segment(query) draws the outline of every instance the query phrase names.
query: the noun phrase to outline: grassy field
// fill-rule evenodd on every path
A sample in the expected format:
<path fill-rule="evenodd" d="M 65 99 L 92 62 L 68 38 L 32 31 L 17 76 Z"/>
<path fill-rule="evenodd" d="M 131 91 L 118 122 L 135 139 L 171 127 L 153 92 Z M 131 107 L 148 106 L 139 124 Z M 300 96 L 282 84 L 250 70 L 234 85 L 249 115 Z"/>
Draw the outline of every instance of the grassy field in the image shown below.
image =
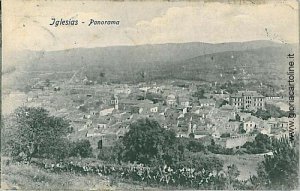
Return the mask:
<path fill-rule="evenodd" d="M 35 166 L 23 164 L 12 164 L 14 163 L 7 164 L 2 161 L 1 190 L 109 190 L 159 190 L 159 188 L 152 188 L 138 184 L 126 183 L 120 180 L 116 181 L 113 177 L 102 176 L 96 175 L 82 175 L 64 172 L 59 174 L 47 171 L 39 168 Z M 238 178 L 241 180 L 249 179 L 250 175 L 256 175 L 257 164 L 263 160 L 263 155 L 216 155 L 216 156 L 224 161 L 224 171 L 228 165 L 235 164 L 240 171 L 240 175 Z"/>
<path fill-rule="evenodd" d="M 263 161 L 264 157 L 263 155 L 248 154 L 238 155 L 223 155 L 218 154 L 214 155 L 216 156 L 224 161 L 224 168 L 225 168 L 230 165 L 235 164 L 239 170 L 240 172 L 238 179 L 243 180 L 247 179 L 252 175 L 257 175 L 257 171 L 256 173 L 258 163 L 262 161 Z"/>
<path fill-rule="evenodd" d="M 159 190 L 156 188 L 144 187 L 140 185 L 137 185 L 117 182 L 112 179 L 114 178 L 95 175 L 86 175 L 82 176 L 77 174 L 67 173 L 61 173 L 57 174 L 43 170 L 31 165 L 21 164 L 11 164 L 7 165 L 3 164 L 2 167 L 1 186 L 1 190 L 99 190 L 103 191 L 118 190 Z"/>

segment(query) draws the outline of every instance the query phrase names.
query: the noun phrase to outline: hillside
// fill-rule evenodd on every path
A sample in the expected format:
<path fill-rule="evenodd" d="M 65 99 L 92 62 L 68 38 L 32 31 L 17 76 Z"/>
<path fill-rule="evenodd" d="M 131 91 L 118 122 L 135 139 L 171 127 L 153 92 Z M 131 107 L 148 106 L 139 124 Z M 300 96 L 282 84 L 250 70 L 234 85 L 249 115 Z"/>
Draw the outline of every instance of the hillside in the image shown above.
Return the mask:
<path fill-rule="evenodd" d="M 80 73 L 80 78 L 87 76 L 92 80 L 102 81 L 129 82 L 145 81 L 153 79 L 175 79 L 217 81 L 223 81 L 245 79 L 255 79 L 264 81 L 271 79 L 277 79 L 282 73 L 282 68 L 286 62 L 286 54 L 297 51 L 291 50 L 297 46 L 293 45 L 281 44 L 270 41 L 253 41 L 251 42 L 211 44 L 194 42 L 193 43 L 148 45 L 108 47 L 100 48 L 82 48 L 59 51 L 40 51 L 36 52 L 32 51 L 27 51 L 15 54 L 11 60 L 14 64 L 8 67 L 4 64 L 4 81 L 7 86 L 12 85 L 24 84 L 34 78 L 41 78 L 39 73 L 43 73 L 42 78 L 52 78 L 59 79 L 70 78 L 74 72 Z M 17 82 L 15 77 L 8 78 L 11 76 L 18 76 Z"/>
<path fill-rule="evenodd" d="M 37 70 L 42 70 L 49 69 L 54 70 L 63 69 L 67 70 L 74 69 L 81 66 L 91 66 L 95 65 L 100 66 L 115 65 L 122 66 L 122 65 L 142 63 L 147 64 L 155 62 L 171 62 L 184 60 L 203 55 L 228 51 L 239 51 L 250 50 L 265 47 L 277 47 L 282 45 L 269 41 L 251 41 L 253 42 L 236 43 L 238 42 L 230 43 L 212 44 L 196 42 L 190 43 L 183 43 L 177 44 L 173 43 L 167 44 L 147 45 L 131 46 L 117 46 L 111 47 L 89 48 L 85 48 L 71 49 L 59 51 L 29 51 L 19 52 L 15 55 L 12 56 L 14 61 L 19 64 L 26 63 L 29 68 L 33 67 Z"/>
<path fill-rule="evenodd" d="M 208 81 L 216 81 L 221 82 L 228 81 L 251 80 L 257 80 L 263 82 L 269 82 L 275 80 L 282 80 L 286 76 L 286 72 L 288 68 L 286 56 L 288 53 L 293 52 L 292 46 L 283 46 L 279 47 L 269 47 L 240 51 L 229 51 L 204 55 L 189 59 L 176 63 L 172 70 L 172 77 L 176 78 L 198 80 L 202 79 Z"/>

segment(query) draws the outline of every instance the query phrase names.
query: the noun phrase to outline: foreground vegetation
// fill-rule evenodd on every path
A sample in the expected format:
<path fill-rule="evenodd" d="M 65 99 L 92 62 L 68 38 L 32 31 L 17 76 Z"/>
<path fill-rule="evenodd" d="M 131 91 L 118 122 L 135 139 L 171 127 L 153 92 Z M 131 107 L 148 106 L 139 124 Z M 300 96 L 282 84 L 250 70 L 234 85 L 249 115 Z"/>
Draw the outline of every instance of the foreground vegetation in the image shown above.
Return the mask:
<path fill-rule="evenodd" d="M 52 172 L 48 170 L 43 169 L 32 164 L 16 163 L 12 163 L 6 164 L 10 159 L 6 158 L 2 160 L 2 173 L 1 188 L 4 190 L 99 190 L 103 191 L 120 190 L 140 190 L 144 189 L 149 190 L 159 190 L 159 188 L 150 188 L 145 185 L 128 183 L 121 181 L 117 182 L 113 177 L 106 176 L 102 176 L 95 174 L 85 174 L 85 175 L 68 172 L 62 172 L 58 173 Z"/>

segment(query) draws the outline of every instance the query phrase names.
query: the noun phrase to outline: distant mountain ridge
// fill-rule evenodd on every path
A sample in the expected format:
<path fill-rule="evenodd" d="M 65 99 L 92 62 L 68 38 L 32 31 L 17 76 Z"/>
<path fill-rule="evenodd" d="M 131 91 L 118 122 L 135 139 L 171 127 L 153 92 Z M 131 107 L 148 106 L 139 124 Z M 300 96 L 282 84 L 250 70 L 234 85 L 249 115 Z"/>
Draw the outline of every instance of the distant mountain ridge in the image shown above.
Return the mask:
<path fill-rule="evenodd" d="M 28 60 L 27 64 L 34 64 L 34 66 L 42 69 L 44 65 L 50 66 L 55 65 L 67 65 L 72 67 L 72 65 L 76 67 L 86 65 L 84 64 L 93 65 L 108 65 L 115 64 L 119 65 L 125 63 L 140 63 L 163 62 L 173 62 L 180 61 L 199 56 L 207 54 L 229 51 L 239 51 L 255 49 L 265 47 L 277 47 L 282 45 L 271 41 L 251 41 L 249 42 L 237 42 L 214 44 L 196 42 L 188 43 L 182 43 L 178 44 L 174 43 L 149 45 L 127 46 L 119 46 L 95 48 L 80 48 L 57 51 L 26 51 L 24 55 Z"/>
<path fill-rule="evenodd" d="M 278 43 L 271 41 L 251 41 L 249 42 L 236 42 L 213 44 L 196 42 L 175 44 L 177 43 L 148 45 L 128 46 L 120 46 L 97 48 L 81 48 L 58 51 L 26 51 L 16 56 L 15 61 L 23 65 L 22 70 L 29 71 L 43 71 L 50 72 L 73 71 L 82 70 L 83 73 L 94 80 L 98 80 L 102 76 L 100 80 L 117 81 L 137 81 L 142 80 L 165 79 L 175 79 L 198 80 L 217 81 L 247 79 L 261 79 L 266 80 L 281 76 L 287 53 L 295 52 L 296 45 Z"/>

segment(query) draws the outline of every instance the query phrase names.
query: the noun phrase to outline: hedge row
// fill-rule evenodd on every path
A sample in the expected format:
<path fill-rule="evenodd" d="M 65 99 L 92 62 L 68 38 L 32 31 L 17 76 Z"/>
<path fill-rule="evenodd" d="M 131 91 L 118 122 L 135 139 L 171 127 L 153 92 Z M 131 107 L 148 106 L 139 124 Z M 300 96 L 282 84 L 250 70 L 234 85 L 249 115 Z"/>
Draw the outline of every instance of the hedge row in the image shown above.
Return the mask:
<path fill-rule="evenodd" d="M 97 174 L 101 176 L 111 176 L 124 179 L 129 179 L 129 180 L 145 182 L 149 184 L 170 185 L 179 186 L 185 186 L 195 188 L 209 188 L 213 185 L 221 178 L 215 173 L 210 172 L 204 169 L 186 168 L 185 167 L 173 168 L 167 166 L 147 167 L 142 165 L 136 164 L 119 165 L 113 164 L 83 164 L 71 162 L 48 163 L 43 161 L 31 161 L 36 165 L 52 172 L 70 172 L 84 174 Z"/>

